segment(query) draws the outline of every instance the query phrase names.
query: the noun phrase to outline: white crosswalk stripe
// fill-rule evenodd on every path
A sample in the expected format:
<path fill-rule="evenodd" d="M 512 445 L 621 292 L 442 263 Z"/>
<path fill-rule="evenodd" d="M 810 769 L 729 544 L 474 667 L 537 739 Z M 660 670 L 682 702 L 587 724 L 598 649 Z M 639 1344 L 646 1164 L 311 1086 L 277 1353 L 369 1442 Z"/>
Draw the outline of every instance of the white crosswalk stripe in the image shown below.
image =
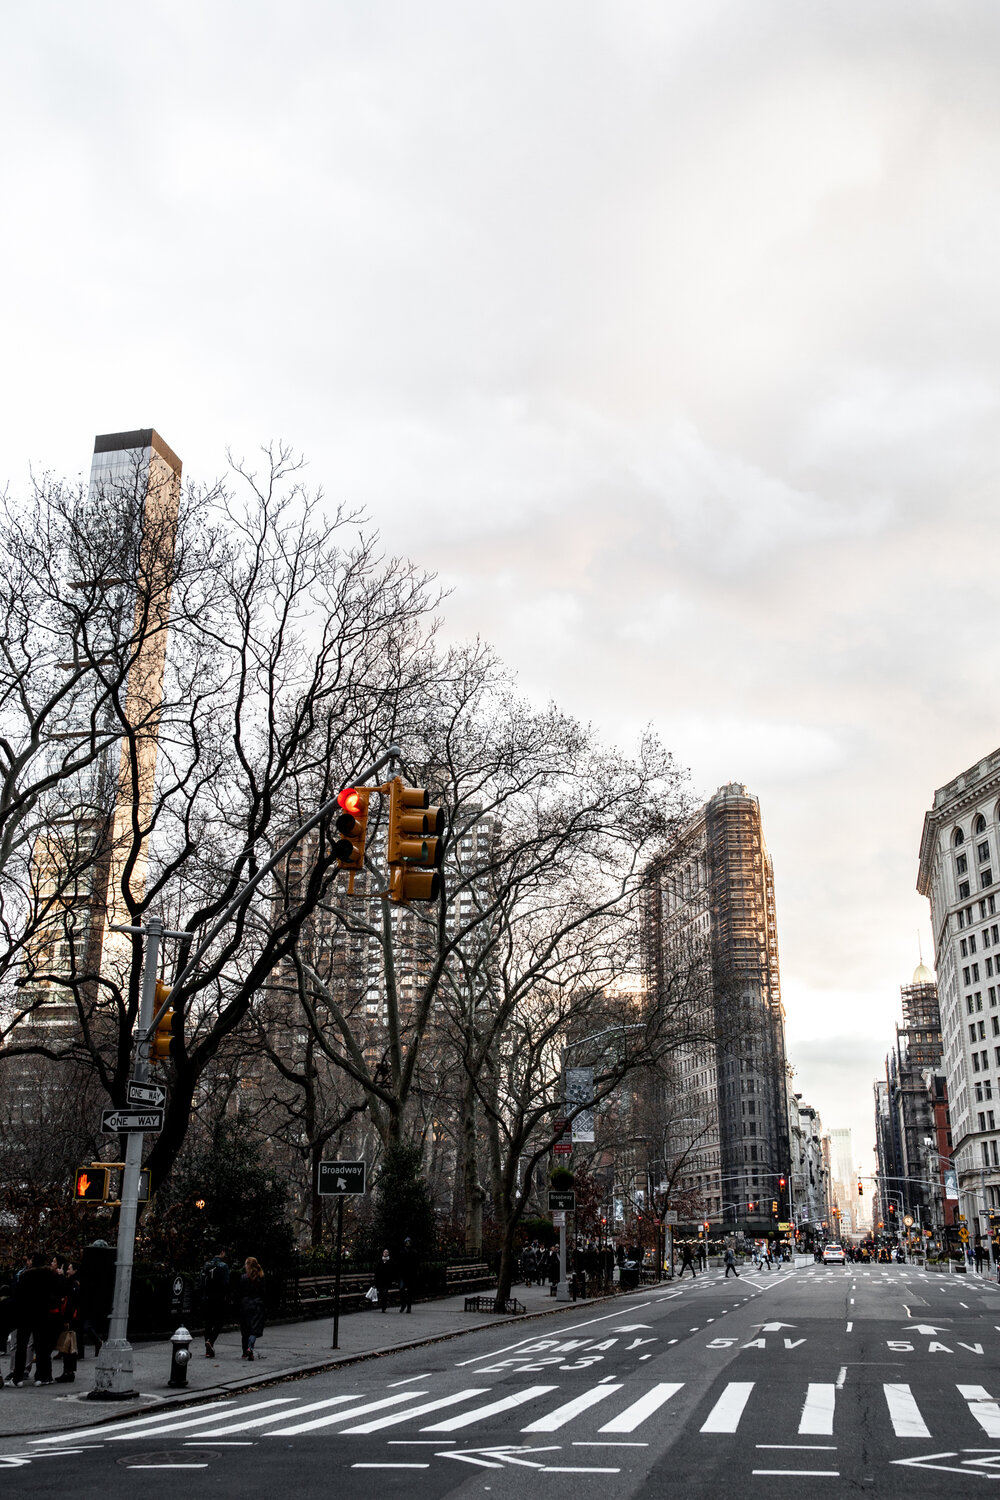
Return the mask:
<path fill-rule="evenodd" d="M 730 1382 L 718 1399 L 700 1430 L 704 1433 L 734 1433 L 737 1429 L 747 1403 L 754 1388 L 755 1382 Z"/>
<path fill-rule="evenodd" d="M 364 1434 L 402 1423 L 432 1411 L 441 1409 L 489 1392 L 489 1388 L 469 1388 L 443 1398 L 436 1399 L 414 1408 L 347 1429 L 346 1432 L 354 1434 Z"/>
<path fill-rule="evenodd" d="M 836 1388 L 835 1384 L 810 1383 L 807 1388 L 807 1394 L 798 1429 L 799 1435 L 814 1435 L 827 1436 L 832 1434 L 836 1395 Z"/>
<path fill-rule="evenodd" d="M 213 1423 L 219 1419 L 214 1411 L 211 1415 L 194 1417 L 175 1414 L 168 1420 L 160 1419 L 155 1425 L 143 1427 L 141 1435 L 147 1437 Z M 250 1412 L 287 1405 L 295 1398 L 273 1398 L 241 1408 L 243 1412 Z M 128 1441 L 133 1437 L 133 1432 L 115 1433 L 109 1440 L 113 1442 Z M 278 1415 L 285 1416 L 284 1411 Z"/>
<path fill-rule="evenodd" d="M 202 1436 L 209 1437 L 220 1437 L 262 1427 L 274 1422 L 283 1420 L 290 1415 L 286 1410 L 272 1413 L 246 1421 L 241 1420 L 206 1431 Z M 306 1414 L 349 1402 L 357 1398 L 351 1394 L 345 1394 L 295 1407 L 294 1415 L 296 1419 Z M 241 1414 L 249 1410 L 251 1408 L 243 1408 Z"/>
<path fill-rule="evenodd" d="M 412 1400 L 414 1396 L 423 1396 L 427 1392 L 399 1392 L 394 1395 L 374 1401 L 365 1401 L 360 1405 L 302 1423 L 298 1423 L 270 1432 L 267 1436 L 286 1436 L 313 1431 L 378 1410 Z"/>
<path fill-rule="evenodd" d="M 621 1390 L 621 1384 L 603 1384 L 597 1386 L 559 1407 L 552 1412 L 521 1429 L 523 1433 L 555 1431 L 598 1402 Z"/>
<path fill-rule="evenodd" d="M 884 1384 L 883 1388 L 894 1432 L 897 1437 L 916 1438 L 928 1438 L 930 1434 L 908 1384 Z"/>
<path fill-rule="evenodd" d="M 467 1412 L 421 1429 L 425 1432 L 451 1432 L 470 1425 L 482 1418 L 490 1417 L 524 1404 L 528 1401 L 557 1389 L 555 1385 L 541 1385 L 527 1388 Z"/>
<path fill-rule="evenodd" d="M 602 1426 L 599 1430 L 603 1433 L 625 1433 L 634 1431 L 643 1421 L 665 1403 L 683 1387 L 682 1383 L 659 1383 L 629 1406 L 617 1417 Z"/>
<path fill-rule="evenodd" d="M 968 1385 L 958 1385 L 958 1391 L 969 1404 L 969 1410 L 976 1421 L 987 1435 L 992 1438 L 1000 1437 L 1000 1406 L 982 1386 Z"/>

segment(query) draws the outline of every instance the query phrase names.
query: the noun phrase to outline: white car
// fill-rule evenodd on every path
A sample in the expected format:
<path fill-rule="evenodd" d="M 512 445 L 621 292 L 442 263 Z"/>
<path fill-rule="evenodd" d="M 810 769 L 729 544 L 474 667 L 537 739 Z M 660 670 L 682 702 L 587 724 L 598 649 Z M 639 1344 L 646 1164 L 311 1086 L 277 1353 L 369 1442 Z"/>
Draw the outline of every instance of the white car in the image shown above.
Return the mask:
<path fill-rule="evenodd" d="M 827 1245 L 823 1248 L 822 1257 L 823 1264 L 846 1264 L 846 1254 L 844 1249 L 840 1244 L 832 1243 Z"/>

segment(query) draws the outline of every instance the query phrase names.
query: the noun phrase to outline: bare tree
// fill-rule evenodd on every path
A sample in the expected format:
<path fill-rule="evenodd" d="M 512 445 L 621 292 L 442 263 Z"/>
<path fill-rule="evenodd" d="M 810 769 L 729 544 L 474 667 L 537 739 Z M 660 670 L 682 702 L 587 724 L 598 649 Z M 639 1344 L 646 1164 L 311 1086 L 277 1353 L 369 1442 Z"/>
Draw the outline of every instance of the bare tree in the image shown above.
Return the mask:
<path fill-rule="evenodd" d="M 299 466 L 284 449 L 271 450 L 263 478 L 236 464 L 243 495 L 238 500 L 220 488 L 177 518 L 168 649 L 163 659 L 164 686 L 155 724 L 132 721 L 128 695 L 111 695 L 122 764 L 103 812 L 104 859 L 110 872 L 108 905 L 131 926 L 158 909 L 190 937 L 175 955 L 180 968 L 201 934 L 223 913 L 280 842 L 393 736 L 405 694 L 424 687 L 432 596 L 427 578 L 405 563 L 381 558 L 376 539 L 341 509 L 325 516 L 320 496 L 307 493 L 297 476 Z M 238 911 L 196 972 L 188 975 L 174 1001 L 183 1019 L 183 1042 L 170 1065 L 171 1087 L 165 1125 L 148 1158 L 155 1184 L 162 1179 L 182 1146 L 202 1076 L 225 1039 L 239 1027 L 272 971 L 289 955 L 303 926 L 338 870 L 333 835 L 322 825 L 300 864 L 295 890 L 262 889 Z M 55 973 L 36 964 L 23 976 L 22 1001 L 6 1027 L 5 1061 L 31 1053 L 91 1067 L 112 1102 L 123 1104 L 138 1008 L 142 939 L 109 940 L 96 963 L 93 944 L 68 941 L 66 967 Z M 74 1024 L 55 1031 L 40 1026 L 55 984 Z M 155 727 L 156 763 L 152 796 L 145 779 Z M 150 608 L 149 618 L 160 630 L 163 616 Z"/>

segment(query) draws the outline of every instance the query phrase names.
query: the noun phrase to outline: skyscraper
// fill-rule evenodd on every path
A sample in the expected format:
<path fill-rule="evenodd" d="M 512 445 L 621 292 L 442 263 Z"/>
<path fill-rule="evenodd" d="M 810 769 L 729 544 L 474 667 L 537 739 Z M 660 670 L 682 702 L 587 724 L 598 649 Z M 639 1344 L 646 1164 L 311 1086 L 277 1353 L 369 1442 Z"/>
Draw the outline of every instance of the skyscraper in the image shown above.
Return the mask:
<path fill-rule="evenodd" d="M 182 463 L 153 428 L 101 435 L 95 439 L 88 492 L 81 502 L 64 565 L 68 595 L 79 598 L 87 618 L 86 653 L 93 668 L 68 704 L 62 741 L 91 732 L 93 718 L 109 746 L 102 756 L 61 787 L 46 827 L 35 840 L 33 881 L 40 892 L 60 893 L 26 953 L 24 995 L 31 1024 L 61 1026 L 77 1016 L 71 981 L 100 972 L 121 980 L 132 953 L 108 928 L 124 917 L 123 886 L 141 898 L 148 860 L 147 828 L 152 807 L 170 606 L 171 582 Z M 106 686 L 117 677 L 124 692 L 124 722 L 113 714 Z M 68 882 L 64 876 L 67 852 L 80 869 Z"/>
<path fill-rule="evenodd" d="M 772 1202 L 785 1214 L 791 1206 L 780 1179 L 789 1177 L 790 1159 L 784 1021 L 780 992 L 773 872 L 763 835 L 759 802 L 741 783 L 723 786 L 688 823 L 671 855 L 651 872 L 647 959 L 650 985 L 667 986 L 671 974 L 686 966 L 700 974 L 701 1031 L 712 1039 L 680 1048 L 673 1108 L 678 1115 L 677 1147 L 686 1157 L 676 1191 L 701 1204 L 703 1216 L 720 1223 L 749 1222 L 761 1229 L 772 1225 Z"/>

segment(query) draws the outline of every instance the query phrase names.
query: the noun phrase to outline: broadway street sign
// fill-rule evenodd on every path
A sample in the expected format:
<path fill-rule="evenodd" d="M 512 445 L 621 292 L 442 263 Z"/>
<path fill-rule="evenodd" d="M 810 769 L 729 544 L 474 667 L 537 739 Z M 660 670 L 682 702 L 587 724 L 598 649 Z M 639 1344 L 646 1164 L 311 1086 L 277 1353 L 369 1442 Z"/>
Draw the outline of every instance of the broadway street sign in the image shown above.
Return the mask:
<path fill-rule="evenodd" d="M 107 1110 L 102 1113 L 101 1129 L 103 1133 L 126 1133 L 152 1131 L 159 1131 L 163 1128 L 164 1111 L 160 1109 L 141 1110 L 137 1109 Z"/>
<path fill-rule="evenodd" d="M 366 1187 L 366 1163 L 362 1161 L 328 1161 L 319 1163 L 317 1191 L 320 1196 L 343 1196 L 364 1194 Z"/>

